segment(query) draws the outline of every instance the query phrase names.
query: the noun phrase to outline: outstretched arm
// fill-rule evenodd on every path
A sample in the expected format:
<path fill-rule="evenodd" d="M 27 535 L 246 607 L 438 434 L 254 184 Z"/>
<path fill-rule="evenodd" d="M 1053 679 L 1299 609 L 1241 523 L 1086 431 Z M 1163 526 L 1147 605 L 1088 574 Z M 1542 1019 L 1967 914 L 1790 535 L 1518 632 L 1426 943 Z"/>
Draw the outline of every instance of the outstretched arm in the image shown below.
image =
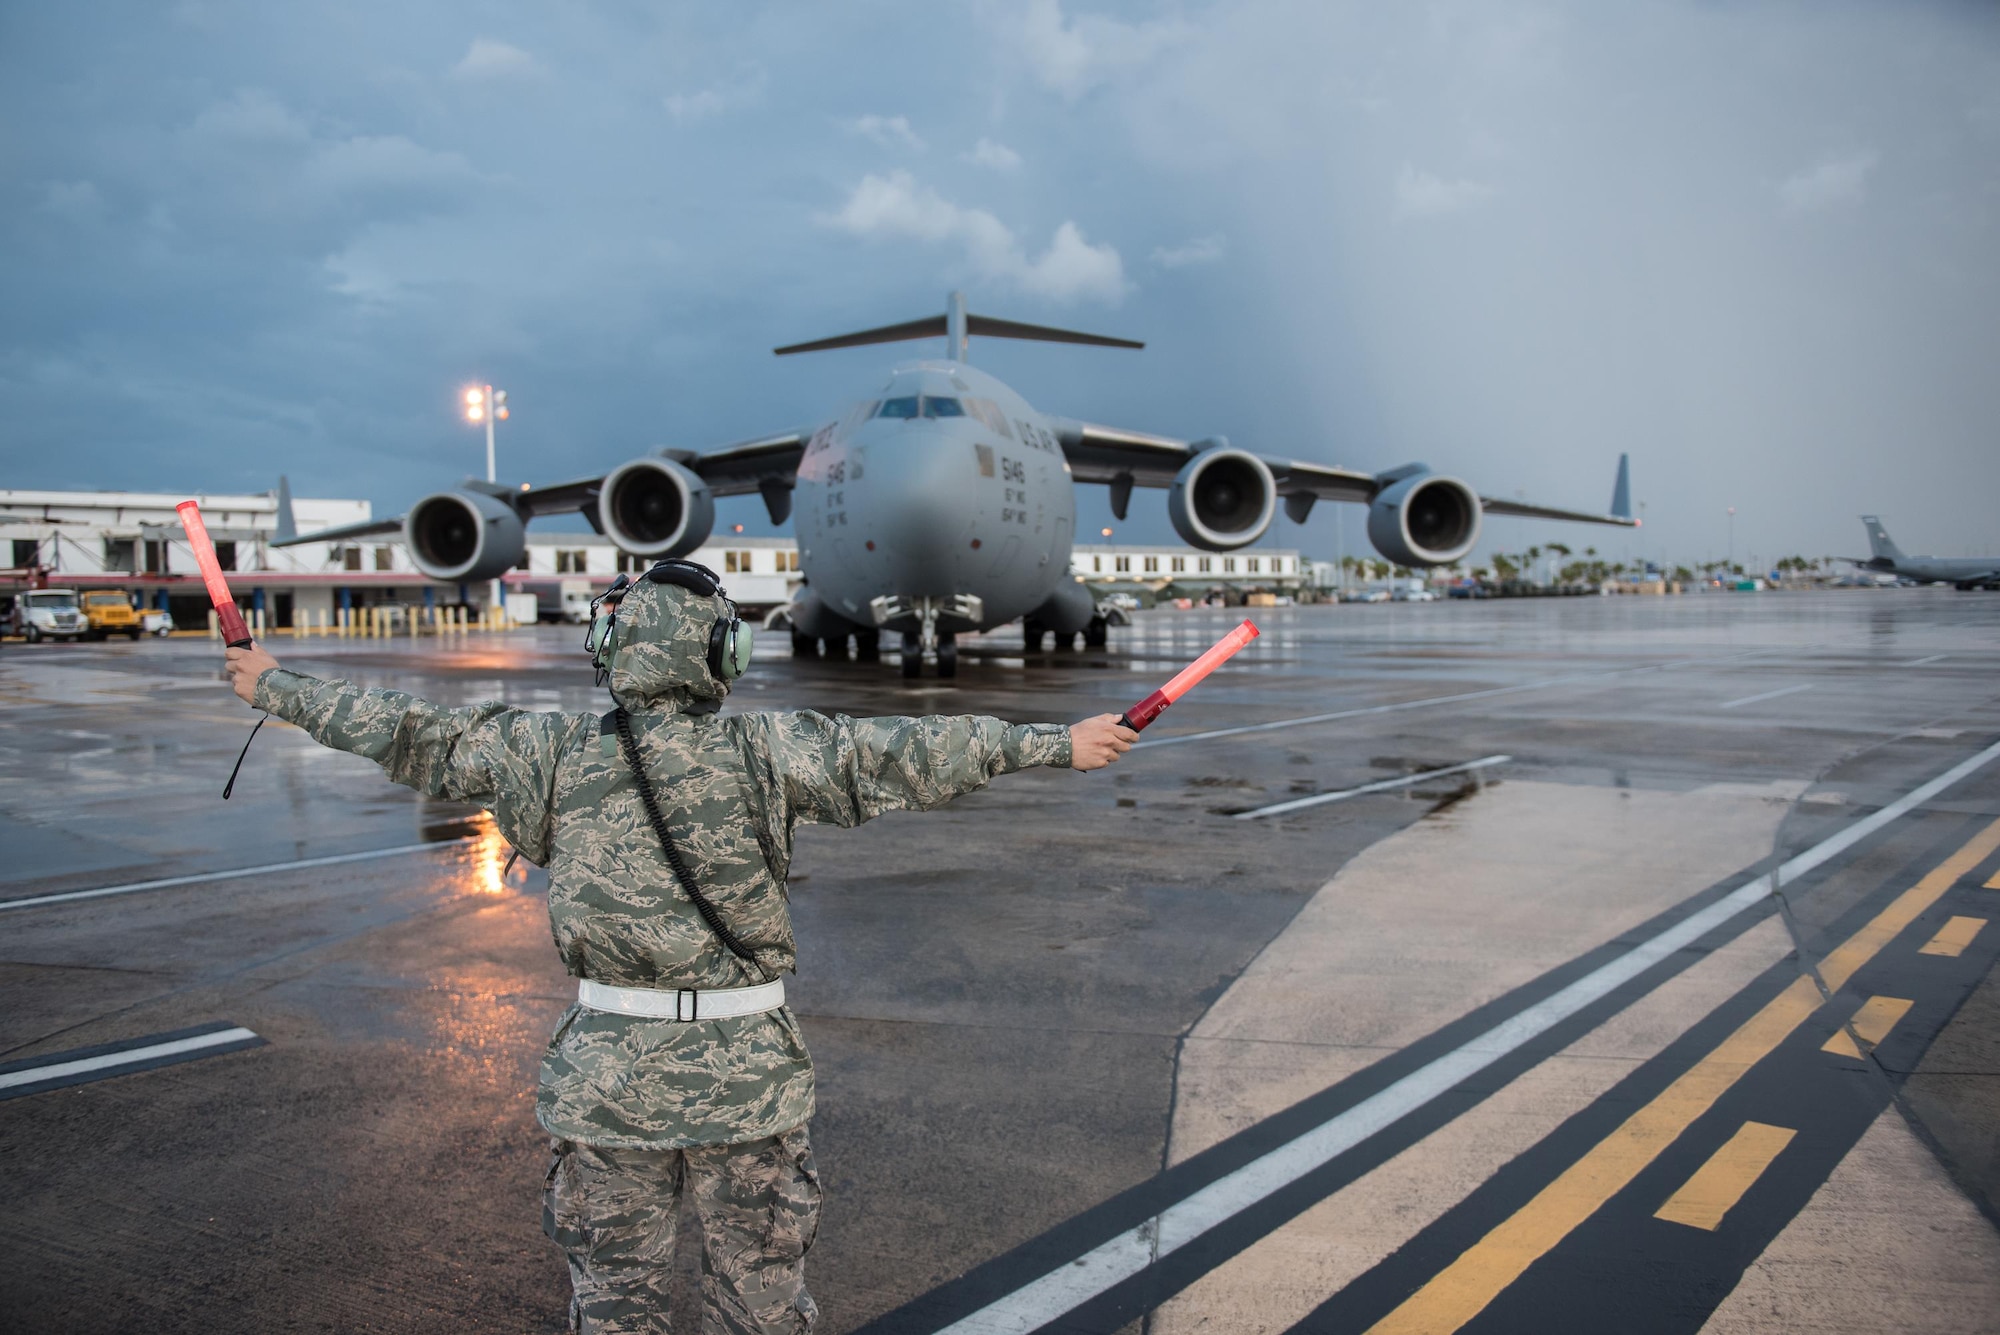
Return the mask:
<path fill-rule="evenodd" d="M 265 649 L 254 646 L 226 651 L 232 687 L 246 701 L 303 729 L 319 743 L 377 761 L 393 780 L 434 797 L 476 803 L 492 811 L 501 833 L 532 863 L 546 864 L 553 835 L 554 788 L 559 750 L 574 721 L 558 714 L 531 713 L 492 703 L 452 710 L 403 692 L 363 689 L 344 681 L 319 679 L 283 669 Z"/>
<path fill-rule="evenodd" d="M 1116 720 L 1090 720 L 1074 729 L 1052 724 L 1010 725 L 998 719 L 978 716 L 893 717 L 858 719 L 804 712 L 746 717 L 756 729 L 775 792 L 791 820 L 852 826 L 894 809 L 929 810 L 983 786 L 994 776 L 1037 765 L 1099 768 L 1130 744 L 1110 735 Z"/>

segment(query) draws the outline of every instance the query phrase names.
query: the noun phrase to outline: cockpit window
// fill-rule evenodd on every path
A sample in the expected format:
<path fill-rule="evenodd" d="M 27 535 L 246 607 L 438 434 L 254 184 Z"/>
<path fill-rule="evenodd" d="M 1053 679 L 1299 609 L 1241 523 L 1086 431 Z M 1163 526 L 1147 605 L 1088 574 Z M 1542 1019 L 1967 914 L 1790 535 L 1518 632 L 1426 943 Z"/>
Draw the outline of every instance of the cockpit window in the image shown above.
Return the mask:
<path fill-rule="evenodd" d="M 919 416 L 919 398 L 915 396 L 886 399 L 880 403 L 877 416 L 884 418 L 913 419 Z"/>
<path fill-rule="evenodd" d="M 922 414 L 926 418 L 962 417 L 966 415 L 963 405 L 957 398 L 924 396 Z"/>

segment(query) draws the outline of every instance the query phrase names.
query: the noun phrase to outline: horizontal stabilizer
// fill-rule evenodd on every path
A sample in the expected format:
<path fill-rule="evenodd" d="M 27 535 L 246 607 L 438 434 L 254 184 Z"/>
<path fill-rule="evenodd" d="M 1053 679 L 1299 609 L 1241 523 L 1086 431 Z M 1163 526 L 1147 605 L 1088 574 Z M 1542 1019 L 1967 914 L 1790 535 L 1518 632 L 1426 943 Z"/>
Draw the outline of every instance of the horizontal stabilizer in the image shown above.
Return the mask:
<path fill-rule="evenodd" d="M 954 360 L 964 360 L 966 338 L 978 336 L 1132 349 L 1143 349 L 1143 342 L 985 316 L 966 312 L 962 295 L 954 292 L 948 299 L 947 313 L 892 325 L 776 348 L 773 353 L 781 355 L 938 337 L 948 339 L 948 355 Z"/>
<path fill-rule="evenodd" d="M 968 319 L 968 334 L 975 336 L 998 337 L 1030 341 L 1042 341 L 1139 350 L 1144 348 L 1144 342 L 969 314 Z"/>

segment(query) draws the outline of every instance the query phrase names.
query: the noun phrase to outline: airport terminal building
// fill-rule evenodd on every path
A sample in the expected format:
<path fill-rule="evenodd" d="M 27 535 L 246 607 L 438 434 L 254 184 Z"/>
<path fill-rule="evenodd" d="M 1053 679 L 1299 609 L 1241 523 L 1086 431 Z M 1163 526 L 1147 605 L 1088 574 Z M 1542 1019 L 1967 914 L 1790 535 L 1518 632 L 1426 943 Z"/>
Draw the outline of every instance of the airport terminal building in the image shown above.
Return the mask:
<path fill-rule="evenodd" d="M 126 590 L 144 606 L 166 608 L 181 628 L 204 626 L 210 608 L 174 508 L 188 493 L 0 489 L 0 598 L 33 586 Z M 270 545 L 278 528 L 279 496 L 271 493 L 194 494 L 241 600 L 275 627 L 336 622 L 342 610 L 376 608 L 485 607 L 490 592 L 484 583 L 445 584 L 416 570 L 398 534 L 339 544 L 309 542 L 282 549 Z M 1074 549 L 1071 570 L 1087 582 L 1109 588 L 1255 589 L 1283 594 L 1297 591 L 1313 565 L 1293 550 L 1256 548 L 1221 555 L 1173 545 L 1089 545 Z M 565 600 L 603 590 L 620 572 L 645 569 L 648 559 L 626 555 L 597 533 L 531 531 L 523 562 L 503 579 L 514 615 L 528 616 L 525 594 L 542 617 L 559 614 Z M 795 539 L 720 533 L 691 555 L 717 571 L 745 609 L 766 610 L 786 603 L 803 576 Z M 299 533 L 367 521 L 373 514 L 366 500 L 298 497 L 291 504 Z"/>

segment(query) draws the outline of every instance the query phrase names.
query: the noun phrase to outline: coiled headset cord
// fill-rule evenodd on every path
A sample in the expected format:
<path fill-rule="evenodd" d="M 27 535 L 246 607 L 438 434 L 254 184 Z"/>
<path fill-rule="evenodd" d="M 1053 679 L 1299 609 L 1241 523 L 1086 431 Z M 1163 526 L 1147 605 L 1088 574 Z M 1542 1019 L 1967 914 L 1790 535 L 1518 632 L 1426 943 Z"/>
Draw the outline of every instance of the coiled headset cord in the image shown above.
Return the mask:
<path fill-rule="evenodd" d="M 621 705 L 612 712 L 622 752 L 633 775 L 646 815 L 679 882 L 710 929 L 733 954 L 756 969 L 765 982 L 771 981 L 771 975 L 735 934 L 697 885 L 672 838 L 640 756 L 627 710 Z"/>

